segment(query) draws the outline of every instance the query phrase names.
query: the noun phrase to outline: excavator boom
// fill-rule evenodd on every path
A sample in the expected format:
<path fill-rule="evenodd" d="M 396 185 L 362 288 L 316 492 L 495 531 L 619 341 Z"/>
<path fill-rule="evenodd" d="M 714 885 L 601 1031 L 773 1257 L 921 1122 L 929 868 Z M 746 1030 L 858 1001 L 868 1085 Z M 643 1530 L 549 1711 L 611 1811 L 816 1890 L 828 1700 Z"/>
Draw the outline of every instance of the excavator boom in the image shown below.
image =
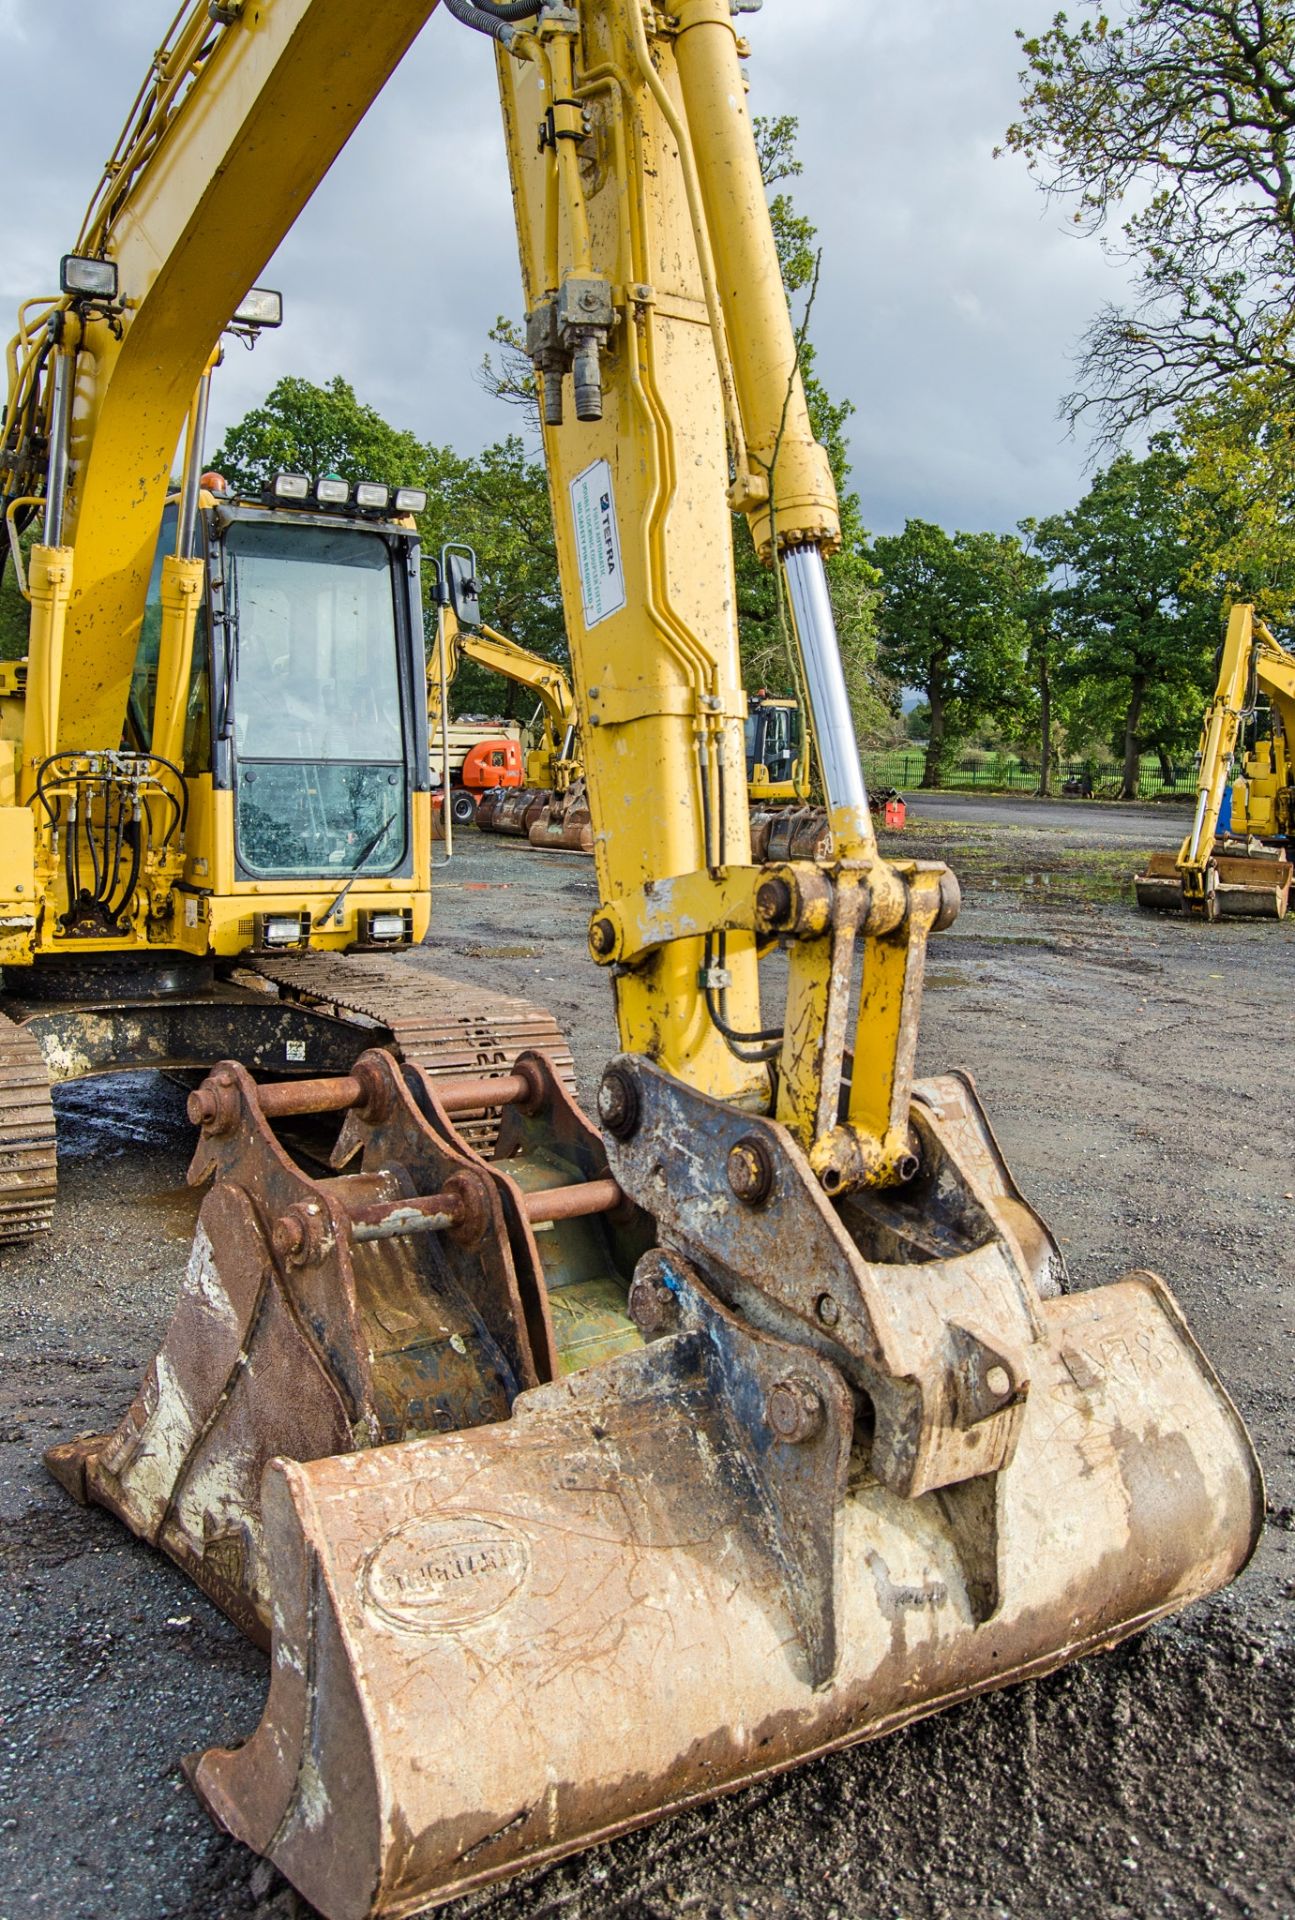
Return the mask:
<path fill-rule="evenodd" d="M 430 14 L 436 0 L 395 0 L 376 11 L 364 36 L 356 36 L 345 10 L 301 0 L 275 0 L 274 6 L 182 6 L 77 242 L 87 256 L 109 253 L 116 268 L 116 299 L 82 309 L 66 295 L 62 352 L 79 348 L 71 418 L 69 491 L 63 532 L 76 563 L 64 641 L 64 690 L 56 738 L 60 748 L 114 748 L 120 743 L 156 535 L 176 447 L 201 376 L 226 325 Z M 122 475 L 131 475 L 129 496 L 123 499 Z"/>

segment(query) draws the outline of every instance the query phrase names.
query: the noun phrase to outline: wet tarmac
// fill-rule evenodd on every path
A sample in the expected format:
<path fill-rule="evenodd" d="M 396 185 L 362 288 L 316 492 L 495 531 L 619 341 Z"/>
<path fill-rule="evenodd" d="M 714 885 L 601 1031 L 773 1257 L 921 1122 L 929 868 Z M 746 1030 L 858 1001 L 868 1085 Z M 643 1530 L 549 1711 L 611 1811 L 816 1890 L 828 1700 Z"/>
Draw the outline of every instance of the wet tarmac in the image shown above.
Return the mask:
<path fill-rule="evenodd" d="M 1026 1920 L 1035 1915 L 1246 1919 L 1295 1914 L 1295 1860 L 1289 1815 L 1295 1720 L 1295 1430 L 1291 1332 L 1295 1283 L 1287 1013 L 1295 986 L 1295 925 L 1202 927 L 1139 916 L 1126 898 L 1107 898 L 1059 829 L 1015 824 L 998 839 L 979 815 L 958 847 L 973 847 L 963 918 L 934 945 L 920 1067 L 970 1066 L 1018 1180 L 1055 1225 L 1080 1285 L 1144 1264 L 1164 1272 L 1251 1426 L 1269 1477 L 1269 1527 L 1255 1563 L 1231 1591 L 1115 1652 L 1041 1682 L 992 1696 L 444 1910 L 452 1918 L 783 1920 Z M 0 1259 L 0 1920 L 300 1920 L 308 1911 L 273 1871 L 215 1832 L 185 1787 L 179 1760 L 195 1748 L 246 1736 L 259 1716 L 267 1664 L 172 1567 L 126 1536 L 107 1514 L 78 1510 L 40 1468 L 49 1441 L 117 1419 L 167 1321 L 197 1202 L 183 1180 L 191 1141 L 180 1090 L 153 1075 L 64 1090 L 58 1099 L 62 1189 L 53 1233 Z M 594 894 L 593 863 L 467 835 L 440 884 L 434 933 L 415 963 L 545 1001 L 570 1031 L 587 1097 L 615 1040 L 609 985 L 582 956 Z M 894 850 L 937 851 L 934 821 Z"/>

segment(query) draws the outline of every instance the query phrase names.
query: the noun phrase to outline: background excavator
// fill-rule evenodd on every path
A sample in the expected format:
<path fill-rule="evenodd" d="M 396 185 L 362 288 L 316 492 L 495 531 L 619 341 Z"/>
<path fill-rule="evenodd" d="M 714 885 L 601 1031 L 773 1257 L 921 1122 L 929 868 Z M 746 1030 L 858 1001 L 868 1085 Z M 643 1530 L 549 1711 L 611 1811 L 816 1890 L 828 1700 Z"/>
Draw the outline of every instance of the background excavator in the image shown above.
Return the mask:
<path fill-rule="evenodd" d="M 260 1086 L 231 1061 L 194 1092 L 195 1180 L 210 1181 L 171 1330 L 117 1430 L 54 1448 L 50 1469 L 172 1556 L 272 1655 L 265 1717 L 244 1746 L 202 1754 L 191 1779 L 221 1827 L 269 1856 L 330 1920 L 407 1914 L 941 1707 L 1106 1646 L 1233 1577 L 1251 1553 L 1264 1512 L 1261 1476 L 1243 1427 L 1161 1279 L 1145 1272 L 1072 1294 L 1057 1243 L 1016 1187 L 968 1078 L 913 1079 L 926 946 L 958 913 L 957 881 L 938 863 L 880 858 L 869 814 L 826 580 L 840 525 L 827 456 L 813 439 L 745 95 L 744 52 L 728 0 L 445 3 L 494 44 L 595 843 L 589 955 L 609 976 L 621 1039 L 587 1119 L 541 1049 L 523 1050 L 490 1090 L 504 1111 L 492 1153 L 474 1150 L 457 1123 L 484 1099 L 480 1079 L 437 1081 L 378 1045 L 343 1074 Z M 220 15 L 191 94 L 195 169 L 263 178 L 280 120 L 287 168 L 324 121 L 319 88 L 346 87 L 356 118 L 432 8 L 402 0 L 357 14 L 330 0 L 260 0 Z M 822 859 L 751 859 L 730 533 L 735 509 L 785 588 L 812 710 L 832 837 Z M 341 1117 L 331 1177 L 318 1178 L 288 1154 L 272 1123 L 301 1111 Z M 261 271 L 273 235 L 222 227 L 220 257 L 245 285 Z M 201 206 L 186 251 L 212 252 Z M 762 995 L 761 961 L 784 956 Z"/>
<path fill-rule="evenodd" d="M 1199 750 L 1198 792 L 1191 827 L 1177 854 L 1153 852 L 1134 880 L 1138 905 L 1151 910 L 1177 909 L 1211 921 L 1231 917 L 1285 918 L 1293 876 L 1291 850 L 1295 837 L 1295 657 L 1277 640 L 1249 603 L 1233 606 L 1221 652 L 1216 687 L 1204 718 Z M 1239 749 L 1243 755 L 1240 772 L 1233 777 Z"/>
<path fill-rule="evenodd" d="M 482 623 L 475 557 L 469 548 L 455 548 L 442 555 L 440 645 L 428 668 L 428 707 L 435 780 L 438 759 L 454 766 L 453 746 L 443 722 L 448 687 L 465 657 L 536 693 L 539 704 L 520 771 L 521 755 L 491 753 L 489 740 L 477 742 L 474 758 L 465 761 L 452 802 L 454 820 L 490 832 L 527 839 L 536 846 L 592 853 L 593 829 L 585 790 L 573 691 L 561 668 Z M 744 749 L 752 834 L 759 859 L 817 854 L 827 849 L 826 813 L 812 806 L 812 737 L 798 699 L 760 691 L 748 697 Z M 886 810 L 887 824 L 902 824 L 902 816 Z M 448 737 L 437 755 L 441 732 Z"/>
<path fill-rule="evenodd" d="M 289 155 L 264 101 L 268 167 L 256 185 L 209 175 L 190 147 L 198 106 L 188 98 L 227 30 L 199 9 L 182 9 L 114 151 L 54 297 L 25 303 L 13 345 L 0 448 L 1 554 L 31 606 L 27 656 L 0 669 L 0 1241 L 22 1237 L 48 1224 L 56 1185 L 51 1082 L 134 1068 L 203 1069 L 228 1056 L 260 1070 L 342 1070 L 381 1033 L 410 1057 L 459 1069 L 504 1060 L 526 1039 L 563 1050 L 558 1027 L 534 1010 L 394 965 L 391 956 L 422 941 L 430 915 L 430 807 L 419 546 L 413 514 L 427 504 L 422 490 L 284 472 L 251 502 L 202 488 L 202 444 L 211 374 L 226 327 L 248 338 L 282 318 L 278 294 L 240 289 L 219 238 L 193 244 L 191 222 L 215 237 L 230 221 L 251 233 L 257 258 L 291 222 L 359 108 L 333 78 L 325 83 L 338 111 L 316 153 Z M 169 498 L 171 464 L 183 432 L 181 492 Z"/>
<path fill-rule="evenodd" d="M 434 783 L 441 763 L 456 767 L 451 727 L 444 724 L 447 692 L 463 659 L 470 660 L 535 693 L 538 705 L 523 753 L 481 738 L 461 763 L 451 801 L 453 822 L 506 836 L 526 838 L 533 846 L 592 853 L 593 829 L 585 790 L 573 691 L 561 668 L 482 622 L 475 556 L 469 548 L 450 548 L 442 556 L 440 642 L 428 665 L 428 708 Z M 748 697 L 744 748 L 753 838 L 760 843 L 759 859 L 768 857 L 771 838 L 782 856 L 823 851 L 827 842 L 826 814 L 808 805 L 812 794 L 811 743 L 798 699 L 761 691 Z"/>
<path fill-rule="evenodd" d="M 573 690 L 562 668 L 492 628 L 482 620 L 475 554 L 467 547 L 448 547 L 442 555 L 437 646 L 428 660 L 428 717 L 434 763 L 453 765 L 447 697 L 461 663 L 466 658 L 534 694 L 538 705 L 522 752 L 507 756 L 498 778 L 487 740 L 482 742 L 473 761 L 466 762 L 450 804 L 454 823 L 580 852 L 592 852 L 592 828 L 585 794 Z"/>

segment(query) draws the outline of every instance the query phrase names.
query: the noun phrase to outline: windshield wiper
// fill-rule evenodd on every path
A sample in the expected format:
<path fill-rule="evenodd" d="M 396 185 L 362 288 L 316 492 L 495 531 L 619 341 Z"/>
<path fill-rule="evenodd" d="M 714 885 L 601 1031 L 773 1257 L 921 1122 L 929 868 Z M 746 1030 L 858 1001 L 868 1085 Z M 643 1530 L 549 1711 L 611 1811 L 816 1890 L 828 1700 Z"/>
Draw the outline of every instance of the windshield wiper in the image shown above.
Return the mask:
<path fill-rule="evenodd" d="M 381 825 L 365 846 L 351 870 L 342 888 L 322 913 L 313 922 L 314 927 L 321 927 L 327 922 L 344 900 L 364 866 L 398 816 L 394 811 Z"/>
<path fill-rule="evenodd" d="M 233 736 L 233 688 L 238 669 L 240 649 L 239 608 L 239 588 L 237 563 L 233 555 L 229 555 L 227 567 L 228 589 L 224 611 L 223 632 L 223 686 L 218 738 L 222 742 L 228 742 Z"/>

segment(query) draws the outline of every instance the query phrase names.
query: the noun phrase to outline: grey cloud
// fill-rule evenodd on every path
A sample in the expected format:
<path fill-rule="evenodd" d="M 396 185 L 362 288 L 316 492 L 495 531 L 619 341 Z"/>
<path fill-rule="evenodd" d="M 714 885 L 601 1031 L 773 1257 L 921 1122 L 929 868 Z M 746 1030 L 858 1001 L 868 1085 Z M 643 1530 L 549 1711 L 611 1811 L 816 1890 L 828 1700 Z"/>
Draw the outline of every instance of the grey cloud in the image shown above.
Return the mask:
<path fill-rule="evenodd" d="M 915 515 L 962 527 L 999 527 L 1068 505 L 1083 488 L 1084 447 L 1066 438 L 1056 418 L 1056 399 L 1071 381 L 1068 355 L 1095 309 L 1122 285 L 1095 245 L 1066 235 L 1063 212 L 1046 206 L 1019 161 L 991 157 L 1017 102 L 1015 25 L 1038 26 L 1053 0 L 926 0 L 909 7 L 839 0 L 767 0 L 763 12 L 747 17 L 754 110 L 799 115 L 804 173 L 793 192 L 819 226 L 825 265 L 812 327 L 828 388 L 856 402 L 851 448 L 867 523 L 882 532 Z M 341 371 L 382 413 L 428 438 L 470 449 L 515 428 L 516 420 L 471 380 L 496 313 L 520 310 L 517 258 L 489 48 L 442 13 L 435 17 L 261 278 L 284 291 L 288 324 L 249 355 L 233 347 L 219 376 L 212 417 L 216 435 L 289 370 L 320 380 Z M 0 101 L 12 151 L 33 156 L 22 192 L 6 195 L 0 270 L 0 321 L 26 296 L 49 288 L 167 17 L 168 0 L 121 0 L 109 11 L 74 0 L 44 0 L 39 7 L 0 0 Z"/>

